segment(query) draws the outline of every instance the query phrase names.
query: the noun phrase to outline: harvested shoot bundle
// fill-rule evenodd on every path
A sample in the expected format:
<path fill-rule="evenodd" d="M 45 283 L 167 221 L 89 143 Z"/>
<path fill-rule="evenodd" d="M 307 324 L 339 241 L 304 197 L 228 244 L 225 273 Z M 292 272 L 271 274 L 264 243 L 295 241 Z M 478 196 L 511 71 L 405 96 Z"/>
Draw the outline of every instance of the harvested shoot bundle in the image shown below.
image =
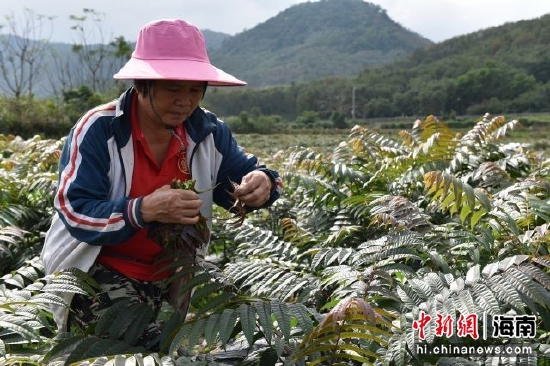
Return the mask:
<path fill-rule="evenodd" d="M 194 263 L 197 250 L 208 242 L 210 234 L 205 217 L 200 214 L 199 221 L 193 225 L 171 224 L 154 223 L 149 230 L 148 236 L 163 247 L 164 253 L 157 259 L 161 261 L 170 259 L 177 260 L 187 259 L 190 264 Z M 239 227 L 243 222 L 247 211 L 245 205 L 231 192 L 227 192 L 235 199 L 234 203 L 230 209 L 231 212 L 235 213 L 235 220 L 231 222 L 232 227 Z M 195 189 L 195 179 L 190 179 L 184 182 L 175 178 L 171 184 L 171 188 L 176 189 L 180 189 L 191 190 L 197 193 L 201 193 Z M 238 184 L 230 180 L 231 187 L 235 190 L 238 186 Z"/>
<path fill-rule="evenodd" d="M 195 225 L 168 224 L 156 223 L 152 225 L 149 230 L 148 236 L 163 247 L 164 252 L 160 259 L 170 259 L 175 260 L 188 259 L 190 264 L 194 263 L 197 250 L 208 242 L 210 234 L 205 217 L 200 214 L 199 220 Z M 171 182 L 171 188 L 191 190 L 198 193 L 195 188 L 195 180 L 191 179 L 184 182 L 176 179 Z"/>
<path fill-rule="evenodd" d="M 247 208 L 233 192 L 226 191 L 228 194 L 234 198 L 234 204 L 230 207 L 229 211 L 235 214 L 236 219 L 230 223 L 234 228 L 241 226 L 244 221 L 247 212 Z M 238 184 L 229 179 L 230 184 L 234 192 L 239 186 Z"/>

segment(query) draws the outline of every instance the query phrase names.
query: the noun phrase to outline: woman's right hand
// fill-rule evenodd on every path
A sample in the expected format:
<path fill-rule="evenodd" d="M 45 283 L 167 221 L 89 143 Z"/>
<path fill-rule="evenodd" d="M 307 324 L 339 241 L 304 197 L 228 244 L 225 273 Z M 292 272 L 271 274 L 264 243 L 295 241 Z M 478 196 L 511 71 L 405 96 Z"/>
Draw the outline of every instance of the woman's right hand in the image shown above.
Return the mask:
<path fill-rule="evenodd" d="M 145 222 L 157 222 L 169 224 L 177 224 L 192 225 L 198 222 L 200 210 L 202 202 L 194 191 L 179 189 L 172 189 L 169 185 L 165 185 L 144 197 L 141 203 L 141 215 Z"/>

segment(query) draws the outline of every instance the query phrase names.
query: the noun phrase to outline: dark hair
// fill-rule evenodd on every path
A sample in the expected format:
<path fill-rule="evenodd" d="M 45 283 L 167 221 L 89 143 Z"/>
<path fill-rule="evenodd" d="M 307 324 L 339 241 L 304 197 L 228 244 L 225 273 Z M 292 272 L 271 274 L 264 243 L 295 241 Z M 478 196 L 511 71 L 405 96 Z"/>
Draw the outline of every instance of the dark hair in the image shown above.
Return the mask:
<path fill-rule="evenodd" d="M 154 81 L 155 80 L 145 79 L 136 79 L 138 80 L 134 80 L 134 84 L 133 87 L 141 94 L 146 98 L 149 94 L 153 85 Z M 208 86 L 208 82 L 204 82 L 203 85 L 203 98 L 204 96 Z"/>
<path fill-rule="evenodd" d="M 148 96 L 153 83 L 153 80 L 148 80 L 141 79 L 137 80 L 134 80 L 134 84 L 133 87 L 141 94 L 146 97 Z"/>

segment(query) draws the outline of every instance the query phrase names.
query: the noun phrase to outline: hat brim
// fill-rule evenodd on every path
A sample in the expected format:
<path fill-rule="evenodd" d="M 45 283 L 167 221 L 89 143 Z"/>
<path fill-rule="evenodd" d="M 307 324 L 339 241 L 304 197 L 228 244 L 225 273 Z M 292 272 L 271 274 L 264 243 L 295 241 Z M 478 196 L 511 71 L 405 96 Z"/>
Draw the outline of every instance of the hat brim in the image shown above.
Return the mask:
<path fill-rule="evenodd" d="M 194 60 L 185 60 L 163 59 L 145 60 L 132 57 L 113 77 L 116 79 L 126 79 L 175 80 L 198 81 L 207 81 L 209 86 L 244 86 L 247 82 L 240 80 L 208 63 Z"/>

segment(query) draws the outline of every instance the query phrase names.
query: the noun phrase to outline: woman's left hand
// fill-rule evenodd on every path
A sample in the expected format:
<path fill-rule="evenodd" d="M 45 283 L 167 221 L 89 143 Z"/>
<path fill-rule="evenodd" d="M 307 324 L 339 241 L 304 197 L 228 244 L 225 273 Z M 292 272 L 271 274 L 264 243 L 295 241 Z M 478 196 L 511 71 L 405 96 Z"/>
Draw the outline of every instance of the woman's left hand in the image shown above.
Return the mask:
<path fill-rule="evenodd" d="M 249 173 L 243 177 L 241 183 L 238 188 L 235 189 L 235 196 L 244 204 L 253 207 L 260 207 L 270 198 L 273 182 L 266 172 L 257 170 Z"/>

